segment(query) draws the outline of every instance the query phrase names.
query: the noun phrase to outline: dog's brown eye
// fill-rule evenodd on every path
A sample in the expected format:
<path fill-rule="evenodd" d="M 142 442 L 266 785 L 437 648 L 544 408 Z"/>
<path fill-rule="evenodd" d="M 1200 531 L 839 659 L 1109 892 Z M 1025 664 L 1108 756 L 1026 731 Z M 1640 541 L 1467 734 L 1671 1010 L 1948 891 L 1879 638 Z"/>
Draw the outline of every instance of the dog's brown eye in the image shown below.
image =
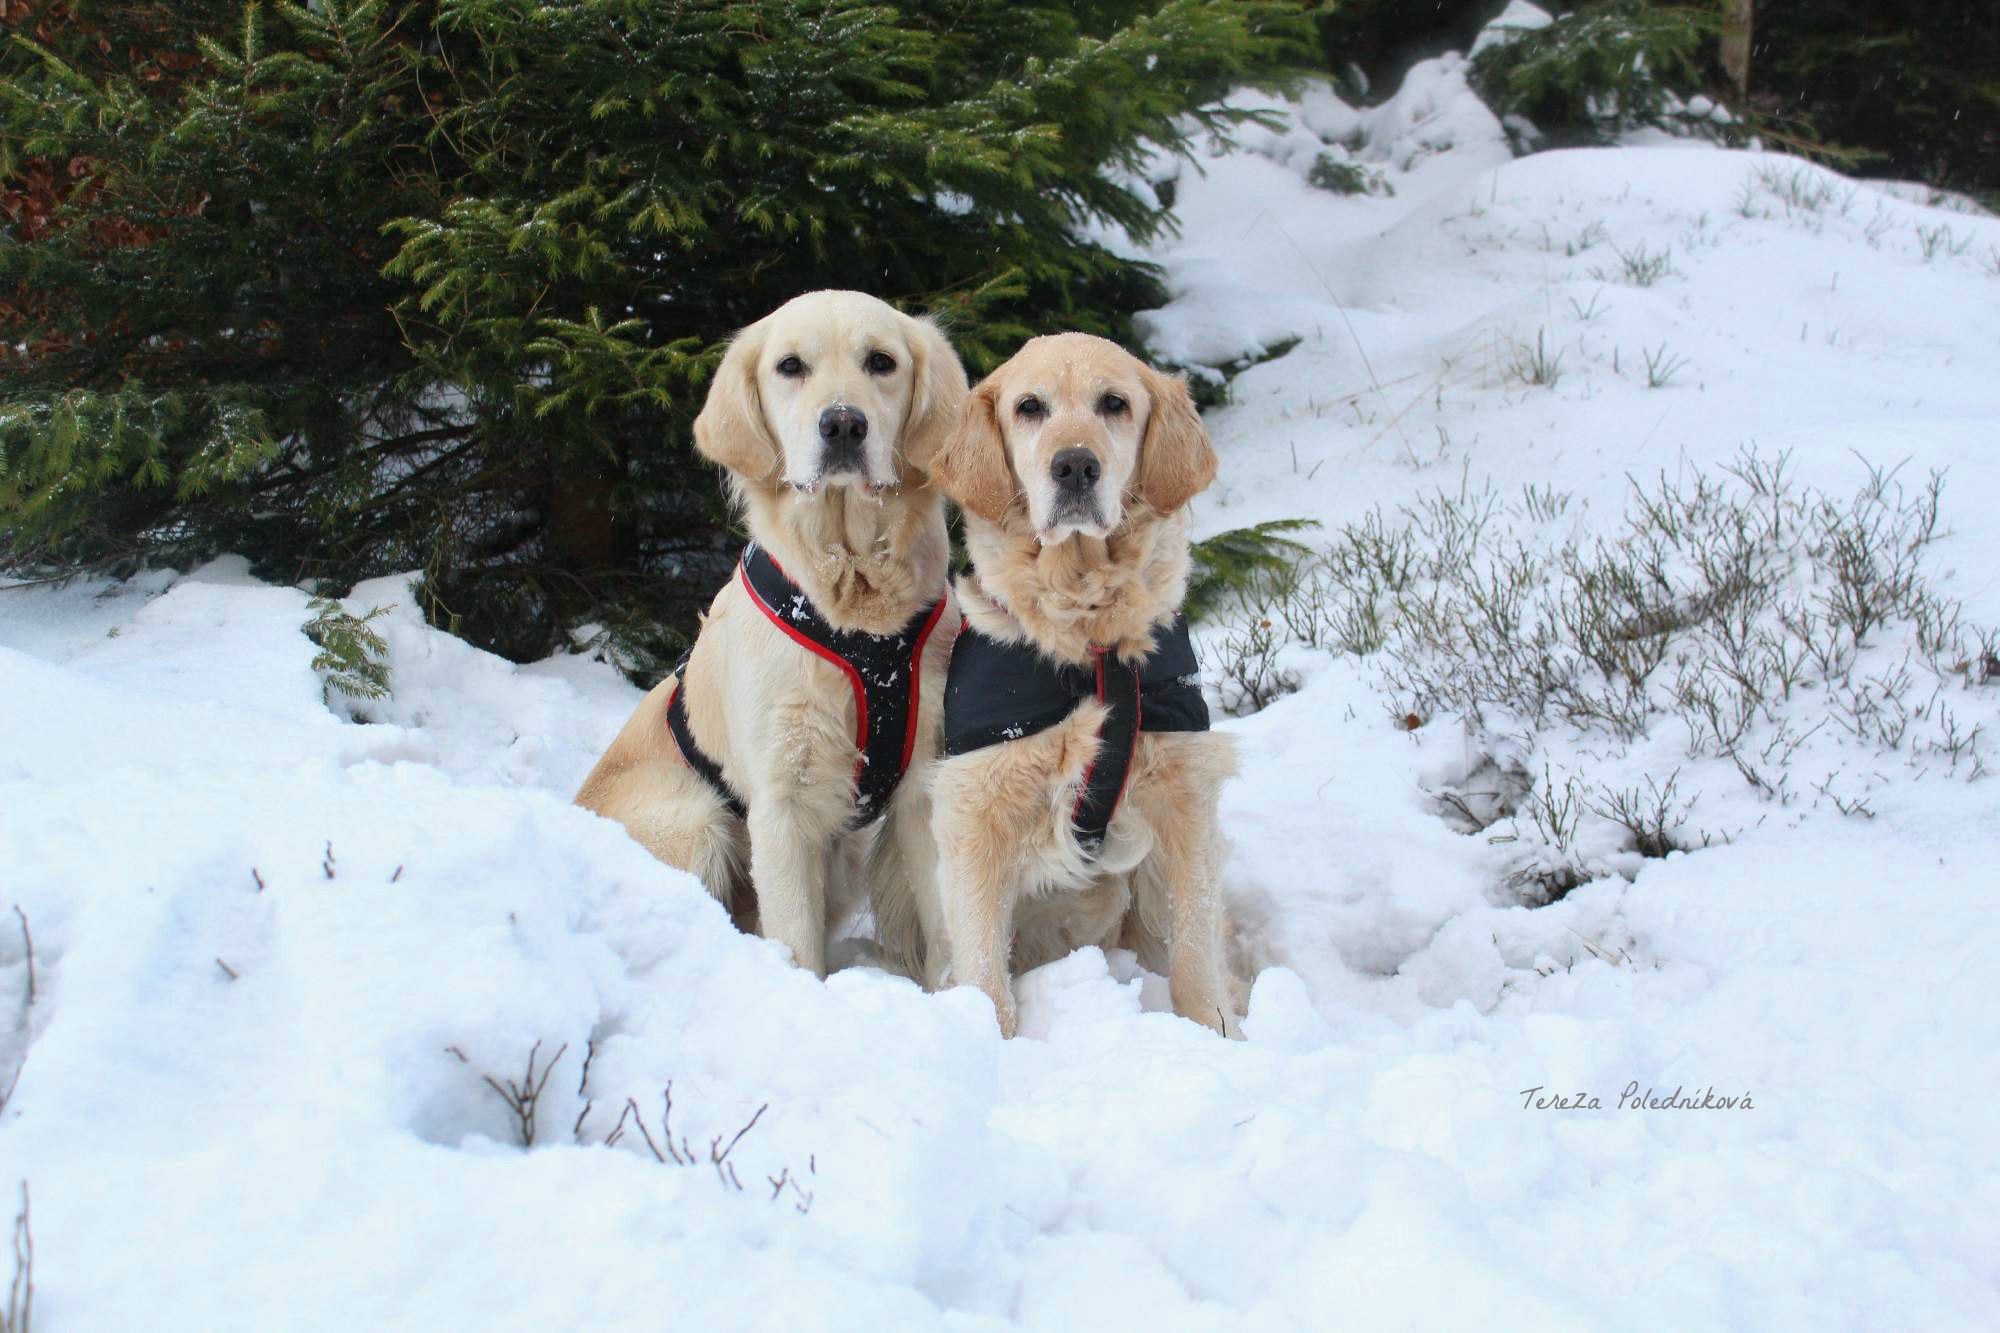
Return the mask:
<path fill-rule="evenodd" d="M 1028 396 L 1020 400 L 1016 405 L 1016 412 L 1019 417 L 1031 419 L 1041 417 L 1044 413 L 1044 408 L 1039 399 L 1033 396 Z"/>
<path fill-rule="evenodd" d="M 777 363 L 776 368 L 778 373 L 787 377 L 797 377 L 803 375 L 807 368 L 801 359 L 796 355 L 788 355 Z"/>
<path fill-rule="evenodd" d="M 1129 409 L 1129 402 L 1120 395 L 1113 393 L 1107 393 L 1100 399 L 1099 410 L 1106 415 L 1121 415 Z"/>
<path fill-rule="evenodd" d="M 869 373 L 877 376 L 891 374 L 896 368 L 896 362 L 894 358 L 880 351 L 870 353 L 863 361 L 864 369 Z"/>

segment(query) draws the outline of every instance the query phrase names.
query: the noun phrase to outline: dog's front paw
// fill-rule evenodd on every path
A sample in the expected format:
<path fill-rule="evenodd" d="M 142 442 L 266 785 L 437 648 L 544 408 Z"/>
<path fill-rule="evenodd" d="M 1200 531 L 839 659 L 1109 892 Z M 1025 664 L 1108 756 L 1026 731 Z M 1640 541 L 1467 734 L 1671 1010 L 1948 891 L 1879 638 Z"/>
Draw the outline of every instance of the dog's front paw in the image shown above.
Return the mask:
<path fill-rule="evenodd" d="M 1201 988 L 1193 995 L 1186 994 L 1186 988 L 1174 987 L 1173 1010 L 1178 1016 L 1200 1024 L 1225 1037 L 1237 1040 L 1242 1040 L 1241 1019 L 1230 1004 L 1207 988 Z"/>

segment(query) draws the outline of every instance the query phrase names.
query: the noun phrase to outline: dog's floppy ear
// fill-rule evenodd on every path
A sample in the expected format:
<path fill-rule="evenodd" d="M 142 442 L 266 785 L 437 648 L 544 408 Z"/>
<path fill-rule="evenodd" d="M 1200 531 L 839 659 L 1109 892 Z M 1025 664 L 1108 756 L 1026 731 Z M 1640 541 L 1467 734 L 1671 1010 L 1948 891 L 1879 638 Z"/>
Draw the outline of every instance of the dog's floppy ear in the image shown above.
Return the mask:
<path fill-rule="evenodd" d="M 1136 481 L 1137 492 L 1148 505 L 1162 514 L 1178 510 L 1213 481 L 1218 467 L 1217 456 L 1183 378 L 1162 375 L 1148 368 L 1145 377 L 1151 398 L 1151 410 L 1141 446 Z"/>
<path fill-rule="evenodd" d="M 713 377 L 704 406 L 693 425 L 696 447 L 704 456 L 743 477 L 760 480 L 773 474 L 779 463 L 779 449 L 766 421 L 756 376 L 767 330 L 762 320 L 741 331 L 731 343 Z"/>
<path fill-rule="evenodd" d="M 930 472 L 935 485 L 967 511 L 995 524 L 1001 523 L 1017 492 L 996 414 L 997 385 L 990 377 L 965 398 L 952 433 L 931 461 Z"/>
<path fill-rule="evenodd" d="M 967 392 L 967 377 L 954 350 L 936 324 L 929 318 L 904 316 L 906 337 L 913 360 L 911 410 L 902 435 L 902 454 L 912 466 L 928 471 L 936 454 L 957 426 Z"/>

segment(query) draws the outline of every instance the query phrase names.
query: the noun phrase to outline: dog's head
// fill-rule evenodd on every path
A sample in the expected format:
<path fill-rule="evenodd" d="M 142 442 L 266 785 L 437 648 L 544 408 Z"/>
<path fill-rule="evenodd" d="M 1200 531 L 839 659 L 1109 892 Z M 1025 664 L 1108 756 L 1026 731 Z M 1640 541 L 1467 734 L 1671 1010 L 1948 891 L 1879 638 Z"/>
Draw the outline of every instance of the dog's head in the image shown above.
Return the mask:
<path fill-rule="evenodd" d="M 1135 500 L 1163 515 L 1179 509 L 1213 480 L 1218 460 L 1183 380 L 1158 373 L 1108 340 L 1070 332 L 1032 339 L 967 397 L 957 428 L 931 465 L 932 476 L 944 492 L 969 512 L 998 525 L 1017 501 L 1024 504 L 1028 524 L 1046 545 L 1079 533 L 1100 538 L 1118 528 Z"/>
<path fill-rule="evenodd" d="M 799 296 L 737 334 L 719 366 L 693 430 L 698 450 L 745 481 L 812 491 L 822 486 L 852 486 L 872 492 L 919 479 L 957 418 L 967 387 L 964 371 L 948 342 L 931 322 L 903 314 L 873 297 L 850 291 L 821 291 Z"/>

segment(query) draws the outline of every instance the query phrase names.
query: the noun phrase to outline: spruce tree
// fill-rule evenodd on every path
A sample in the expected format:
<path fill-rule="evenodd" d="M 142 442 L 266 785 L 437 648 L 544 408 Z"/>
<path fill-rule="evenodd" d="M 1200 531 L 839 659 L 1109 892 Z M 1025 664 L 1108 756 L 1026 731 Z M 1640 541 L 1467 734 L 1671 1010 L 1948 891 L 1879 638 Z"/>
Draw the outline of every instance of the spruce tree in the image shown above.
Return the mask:
<path fill-rule="evenodd" d="M 1974 193 L 2000 209 L 2000 7 L 1987 0 L 1930 0 L 1911 6 L 1885 6 L 1849 0 L 1759 0 L 1749 78 L 1754 105 L 1805 119 L 1828 141 L 1861 151 L 1873 172 Z"/>
<path fill-rule="evenodd" d="M 1676 115 L 1674 107 L 1704 83 L 1702 56 L 1705 44 L 1721 32 L 1720 11 L 1710 6 L 1656 3 L 1652 0 L 1589 0 L 1542 28 L 1519 32 L 1479 53 L 1472 61 L 1472 84 L 1484 100 L 1498 112 L 1524 115 L 1554 144 L 1611 142 L 1636 125 L 1657 125 L 1705 129 L 1705 120 Z"/>
<path fill-rule="evenodd" d="M 1235 83 L 1277 81 L 1312 58 L 1309 11 L 1277 0 L 1116 0 L 1079 4 L 928 0 L 899 4 L 631 0 L 72 3 L 7 15 L 11 41 L 0 57 L 0 171 L 23 199 L 28 181 L 55 181 L 9 220 L 0 269 L 0 558 L 16 570 L 185 562 L 234 549 L 271 576 L 342 584 L 389 569 L 418 568 L 432 616 L 516 657 L 549 651 L 582 618 L 628 628 L 686 621 L 727 546 L 713 478 L 687 447 L 687 429 L 726 335 L 801 290 L 846 285 L 942 314 L 972 370 L 990 367 L 1031 334 L 1071 326 L 1126 337 L 1129 313 L 1164 299 L 1155 273 L 1088 238 L 1105 223 L 1146 239 L 1171 219 L 1136 171 L 1151 145 L 1182 151 L 1198 128 L 1227 128 L 1214 103 Z"/>

